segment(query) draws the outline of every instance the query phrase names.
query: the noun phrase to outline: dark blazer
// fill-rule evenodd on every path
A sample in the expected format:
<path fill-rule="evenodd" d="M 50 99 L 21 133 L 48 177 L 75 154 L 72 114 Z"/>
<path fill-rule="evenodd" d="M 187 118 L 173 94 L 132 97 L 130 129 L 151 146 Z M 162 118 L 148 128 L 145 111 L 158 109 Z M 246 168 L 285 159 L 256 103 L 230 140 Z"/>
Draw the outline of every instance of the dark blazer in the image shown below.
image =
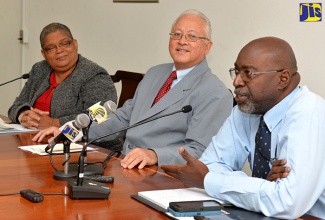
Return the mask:
<path fill-rule="evenodd" d="M 145 119 L 173 112 L 179 110 L 186 105 L 191 105 L 193 109 L 190 113 L 180 113 L 166 117 L 132 128 L 125 132 L 107 138 L 112 140 L 118 136 L 126 136 L 123 149 L 123 153 L 127 153 L 135 147 L 153 149 L 158 157 L 158 165 L 165 164 L 183 163 L 185 162 L 178 153 L 178 148 L 183 145 L 189 153 L 195 157 L 199 158 L 211 140 L 212 136 L 216 134 L 223 123 L 230 114 L 233 104 L 233 98 L 230 92 L 220 80 L 216 76 L 212 74 L 208 66 L 206 59 L 204 59 L 166 94 L 161 100 L 152 107 L 152 104 L 156 95 L 172 71 L 173 64 L 163 64 L 150 68 L 140 83 L 133 99 L 126 101 L 125 104 L 114 113 L 109 115 L 109 120 L 99 125 L 92 126 L 90 130 L 90 137 L 94 138 L 109 132 L 115 131 L 121 128 L 128 126 Z"/>
<path fill-rule="evenodd" d="M 95 63 L 79 55 L 79 59 L 75 68 L 71 75 L 66 79 L 54 90 L 51 105 L 50 115 L 54 118 L 59 118 L 60 124 L 62 125 L 67 122 L 75 119 L 78 114 L 87 112 L 86 109 L 97 102 L 111 100 L 116 102 L 117 96 L 115 86 L 106 70 Z M 49 79 L 52 69 L 47 62 L 44 60 L 33 65 L 32 69 L 30 72 L 30 77 L 26 83 L 22 91 L 8 111 L 8 116 L 12 122 L 19 123 L 17 118 L 20 111 L 24 109 L 28 109 L 33 106 L 35 102 L 50 86 Z"/>

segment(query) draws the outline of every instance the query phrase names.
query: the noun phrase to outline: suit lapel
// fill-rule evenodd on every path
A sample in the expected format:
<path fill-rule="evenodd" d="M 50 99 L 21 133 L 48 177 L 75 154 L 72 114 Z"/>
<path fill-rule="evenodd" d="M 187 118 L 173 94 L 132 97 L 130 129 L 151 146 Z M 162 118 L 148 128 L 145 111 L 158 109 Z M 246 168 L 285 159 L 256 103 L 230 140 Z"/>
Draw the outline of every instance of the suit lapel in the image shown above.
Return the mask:
<path fill-rule="evenodd" d="M 162 80 L 162 78 L 154 81 L 152 85 L 156 88 L 151 91 L 157 91 L 151 93 L 148 97 L 146 104 L 149 110 L 141 116 L 138 121 L 142 121 L 159 113 L 170 107 L 184 98 L 184 92 L 191 89 L 196 81 L 208 70 L 208 66 L 205 58 L 200 64 L 199 64 L 191 71 L 178 83 L 158 102 L 153 106 L 152 105 L 153 101 L 157 94 L 160 89 L 169 76 L 170 73 L 166 74 Z M 184 106 L 177 106 L 180 108 L 174 110 L 176 111 L 182 108 Z"/>

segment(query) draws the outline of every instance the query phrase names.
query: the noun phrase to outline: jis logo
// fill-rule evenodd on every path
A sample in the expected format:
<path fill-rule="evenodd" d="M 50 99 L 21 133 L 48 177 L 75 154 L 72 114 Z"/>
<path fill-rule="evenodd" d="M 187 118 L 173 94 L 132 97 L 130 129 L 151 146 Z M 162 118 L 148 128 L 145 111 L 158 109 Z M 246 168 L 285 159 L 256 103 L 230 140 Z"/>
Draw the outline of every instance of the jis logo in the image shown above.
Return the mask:
<path fill-rule="evenodd" d="M 70 125 L 66 125 L 62 131 L 62 135 L 63 134 L 69 139 L 73 141 L 77 136 L 79 133 L 79 131 L 75 129 L 71 126 Z"/>
<path fill-rule="evenodd" d="M 300 22 L 317 22 L 322 21 L 322 3 L 300 3 L 299 14 L 300 12 Z"/>

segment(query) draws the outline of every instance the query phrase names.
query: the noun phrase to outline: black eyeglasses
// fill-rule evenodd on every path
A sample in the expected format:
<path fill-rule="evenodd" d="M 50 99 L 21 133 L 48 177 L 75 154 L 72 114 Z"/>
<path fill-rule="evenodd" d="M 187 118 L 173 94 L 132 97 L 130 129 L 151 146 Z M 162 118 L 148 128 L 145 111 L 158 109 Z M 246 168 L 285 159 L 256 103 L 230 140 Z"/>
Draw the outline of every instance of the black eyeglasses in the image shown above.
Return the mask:
<path fill-rule="evenodd" d="M 171 39 L 180 40 L 184 35 L 186 40 L 191 42 L 195 42 L 199 39 L 201 39 L 209 41 L 209 38 L 204 37 L 200 36 L 197 36 L 193 34 L 189 34 L 175 33 L 171 33 L 169 34 Z"/>
<path fill-rule="evenodd" d="M 257 75 L 261 74 L 272 73 L 281 72 L 285 70 L 285 69 L 278 70 L 274 70 L 261 72 L 252 72 L 249 70 L 248 69 L 242 70 L 241 71 L 235 68 L 230 68 L 229 70 L 230 76 L 233 80 L 235 79 L 238 74 L 239 74 L 244 82 L 246 82 L 250 81 Z"/>
<path fill-rule="evenodd" d="M 68 48 L 71 44 L 73 40 L 66 40 L 61 42 L 57 45 L 49 45 L 45 47 L 44 48 L 43 50 L 48 54 L 54 53 L 58 48 L 59 47 L 60 49 L 64 49 Z"/>

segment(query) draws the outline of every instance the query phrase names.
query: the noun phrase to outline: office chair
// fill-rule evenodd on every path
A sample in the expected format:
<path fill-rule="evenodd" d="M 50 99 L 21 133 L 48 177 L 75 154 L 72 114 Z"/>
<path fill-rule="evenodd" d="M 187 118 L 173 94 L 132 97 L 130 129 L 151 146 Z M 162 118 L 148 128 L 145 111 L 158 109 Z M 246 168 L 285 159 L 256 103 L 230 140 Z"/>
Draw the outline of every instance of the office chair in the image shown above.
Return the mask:
<path fill-rule="evenodd" d="M 127 71 L 119 70 L 114 74 L 116 75 L 111 75 L 111 77 L 114 83 L 119 82 L 121 81 L 122 85 L 121 93 L 119 97 L 118 106 L 119 107 L 121 107 L 123 105 L 126 100 L 131 99 L 133 98 L 134 94 L 139 83 L 142 79 L 144 76 L 144 74 L 140 73 L 133 72 Z"/>

